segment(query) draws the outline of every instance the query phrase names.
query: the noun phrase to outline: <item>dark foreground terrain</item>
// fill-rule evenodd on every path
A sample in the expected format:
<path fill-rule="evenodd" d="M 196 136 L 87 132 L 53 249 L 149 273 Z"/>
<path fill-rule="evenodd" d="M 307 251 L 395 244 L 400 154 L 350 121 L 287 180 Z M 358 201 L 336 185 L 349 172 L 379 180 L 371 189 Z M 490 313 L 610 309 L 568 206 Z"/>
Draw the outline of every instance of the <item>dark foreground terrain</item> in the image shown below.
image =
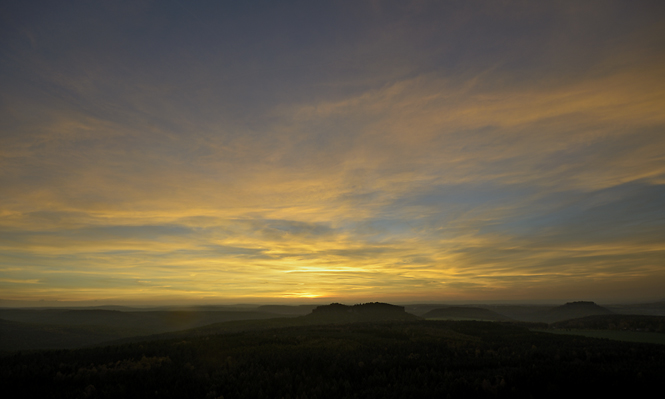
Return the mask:
<path fill-rule="evenodd" d="M 575 336 L 549 334 L 531 331 L 526 324 L 468 321 L 396 320 L 377 322 L 296 326 L 262 330 L 141 342 L 87 349 L 6 353 L 0 357 L 0 382 L 5 392 L 15 392 L 16 397 L 65 398 L 400 398 L 513 397 L 558 397 L 574 393 L 594 397 L 611 393 L 612 397 L 650 395 L 660 392 L 665 371 L 665 346 L 649 344 L 620 342 Z"/>

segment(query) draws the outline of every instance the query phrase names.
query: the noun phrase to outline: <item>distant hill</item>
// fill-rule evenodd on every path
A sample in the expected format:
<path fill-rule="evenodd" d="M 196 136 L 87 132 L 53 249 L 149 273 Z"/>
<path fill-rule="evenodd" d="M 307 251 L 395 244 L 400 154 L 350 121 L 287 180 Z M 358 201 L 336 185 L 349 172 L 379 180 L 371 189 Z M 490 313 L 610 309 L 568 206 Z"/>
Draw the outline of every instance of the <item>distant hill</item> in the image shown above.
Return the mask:
<path fill-rule="evenodd" d="M 579 301 L 577 302 L 570 302 L 558 307 L 551 309 L 543 315 L 544 321 L 551 323 L 564 320 L 581 318 L 582 317 L 596 315 L 604 315 L 613 314 L 613 312 L 590 301 Z"/>
<path fill-rule="evenodd" d="M 447 307 L 443 308 L 434 309 L 426 313 L 422 317 L 429 319 L 463 320 L 498 321 L 511 321 L 512 319 L 508 317 L 484 308 L 472 307 Z"/>
<path fill-rule="evenodd" d="M 632 315 L 612 314 L 606 314 L 604 315 L 595 315 L 561 321 L 551 324 L 551 327 L 557 328 L 574 329 L 611 330 L 621 330 L 644 331 L 665 333 L 665 316 L 659 316 Z"/>
<path fill-rule="evenodd" d="M 336 323 L 369 322 L 395 320 L 417 320 L 418 317 L 405 312 L 404 307 L 385 303 L 373 302 L 374 303 L 359 304 L 351 306 L 335 303 L 328 305 L 315 307 L 310 315 L 303 316 L 309 320 L 326 323 Z"/>
<path fill-rule="evenodd" d="M 628 315 L 626 314 L 642 315 L 661 316 L 665 316 L 665 301 L 661 301 L 659 302 L 641 303 L 625 304 L 621 304 L 605 306 L 614 313 Z"/>
<path fill-rule="evenodd" d="M 88 325 L 52 325 L 27 323 L 0 319 L 0 351 L 7 351 L 41 349 L 53 349 L 78 348 L 124 337 L 130 337 L 150 332 L 139 328 L 130 329 L 121 327 Z"/>
<path fill-rule="evenodd" d="M 217 323 L 233 321 L 259 321 L 276 318 L 276 313 L 249 311 L 140 311 L 125 312 L 114 310 L 90 309 L 79 310 L 59 309 L 0 309 L 0 350 L 51 349 L 61 349 L 74 348 L 137 336 L 143 336 L 191 329 Z"/>
<path fill-rule="evenodd" d="M 263 305 L 256 308 L 257 311 L 271 313 L 281 315 L 292 315 L 296 316 L 305 315 L 311 313 L 313 309 L 317 308 L 317 305 L 299 305 L 295 306 L 283 305 Z"/>
<path fill-rule="evenodd" d="M 405 306 L 405 311 L 407 312 L 421 317 L 428 312 L 435 309 L 440 308 L 449 307 L 452 305 L 440 303 L 438 304 L 410 304 Z"/>
<path fill-rule="evenodd" d="M 191 329 L 147 336 L 140 336 L 117 340 L 108 344 L 119 344 L 124 343 L 177 338 L 188 338 L 219 334 L 225 334 L 272 329 L 333 324 L 344 324 L 364 322 L 409 321 L 419 320 L 421 318 L 405 312 L 404 307 L 383 303 L 371 303 L 349 306 L 337 303 L 328 305 L 318 306 L 308 315 L 297 317 L 283 317 L 264 320 L 239 320 L 216 323 Z"/>
<path fill-rule="evenodd" d="M 545 322 L 545 318 L 543 316 L 553 308 L 553 305 L 523 305 L 486 305 L 484 307 L 497 313 L 508 317 L 514 320 L 528 322 Z"/>
<path fill-rule="evenodd" d="M 129 312 L 113 310 L 91 309 L 76 310 L 62 309 L 47 309 L 43 310 L 25 309 L 0 309 L 0 318 L 19 322 L 41 324 L 66 325 L 102 325 L 127 328 L 138 328 L 154 332 L 160 332 L 173 331 L 197 327 L 224 321 L 274 318 L 275 314 L 265 312 L 247 311 L 193 311 L 185 310 L 163 311 L 133 311 Z"/>

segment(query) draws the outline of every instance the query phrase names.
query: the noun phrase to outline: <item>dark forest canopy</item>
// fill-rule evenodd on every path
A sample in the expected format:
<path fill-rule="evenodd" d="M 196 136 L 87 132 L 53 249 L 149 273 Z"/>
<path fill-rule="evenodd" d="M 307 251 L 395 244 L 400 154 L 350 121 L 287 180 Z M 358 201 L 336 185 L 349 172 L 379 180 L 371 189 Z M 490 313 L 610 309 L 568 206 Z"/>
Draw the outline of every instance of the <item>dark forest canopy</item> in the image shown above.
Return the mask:
<path fill-rule="evenodd" d="M 77 350 L 26 352 L 0 355 L 0 383 L 6 392 L 21 392 L 23 397 L 72 398 L 76 397 L 171 398 L 315 398 L 504 397 L 557 397 L 575 392 L 580 395 L 650 395 L 662 385 L 662 376 L 665 371 L 665 346 L 619 342 L 575 336 L 562 336 L 530 331 L 526 325 L 493 322 L 417 320 L 342 324 L 312 325 L 154 341 Z"/>
<path fill-rule="evenodd" d="M 2 315 L 22 319 L 18 321 L 0 320 L 3 343 L 16 344 L 31 338 L 63 345 L 75 342 L 99 345 L 85 349 L 0 352 L 0 382 L 8 392 L 22 392 L 24 397 L 89 398 L 119 397 L 238 398 L 311 398 L 504 397 L 554 397 L 575 392 L 589 395 L 648 394 L 659 386 L 665 370 L 665 346 L 545 333 L 537 330 L 548 328 L 546 323 L 425 320 L 404 311 L 406 307 L 376 302 L 348 305 L 337 303 L 310 308 L 312 313 L 297 317 L 282 317 L 286 314 L 298 314 L 302 309 L 260 307 L 276 311 L 271 318 L 241 319 L 249 317 L 266 317 L 266 312 L 162 311 L 124 312 L 103 310 L 2 310 Z M 661 316 L 605 314 L 580 318 L 550 325 L 559 328 L 647 329 L 661 331 L 665 318 Z M 118 334 L 128 334 L 135 322 L 188 325 L 219 319 L 227 319 L 191 329 L 147 336 L 129 337 L 111 344 L 98 344 Z M 438 308 L 438 312 L 494 314 L 487 309 L 467 306 Z M 545 316 L 558 309 L 599 309 L 594 303 L 575 303 L 536 311 Z M 69 320 L 70 325 L 38 324 L 39 320 Z M 110 325 L 97 325 L 107 315 Z"/>

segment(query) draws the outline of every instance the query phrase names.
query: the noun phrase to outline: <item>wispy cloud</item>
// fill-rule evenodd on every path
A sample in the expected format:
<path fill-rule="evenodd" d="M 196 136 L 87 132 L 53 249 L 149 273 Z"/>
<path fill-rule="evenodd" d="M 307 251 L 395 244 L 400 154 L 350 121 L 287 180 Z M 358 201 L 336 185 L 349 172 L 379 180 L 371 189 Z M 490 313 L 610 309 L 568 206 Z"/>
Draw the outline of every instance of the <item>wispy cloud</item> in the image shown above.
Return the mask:
<path fill-rule="evenodd" d="M 362 4 L 307 5 L 310 19 L 297 19 L 289 13 L 291 5 L 274 6 L 257 15 L 243 8 L 194 4 L 184 17 L 169 5 L 96 5 L 79 17 L 67 6 L 50 5 L 54 18 L 46 20 L 19 5 L 3 8 L 13 19 L 0 43 L 3 55 L 0 136 L 0 283 L 6 298 L 202 298 L 224 300 L 239 298 L 347 297 L 372 299 L 521 298 L 568 298 L 588 292 L 607 299 L 620 289 L 622 298 L 659 296 L 656 282 L 662 282 L 665 164 L 665 96 L 660 17 L 665 9 L 646 1 L 627 8 L 620 4 L 570 3 L 517 5 L 511 2 Z"/>

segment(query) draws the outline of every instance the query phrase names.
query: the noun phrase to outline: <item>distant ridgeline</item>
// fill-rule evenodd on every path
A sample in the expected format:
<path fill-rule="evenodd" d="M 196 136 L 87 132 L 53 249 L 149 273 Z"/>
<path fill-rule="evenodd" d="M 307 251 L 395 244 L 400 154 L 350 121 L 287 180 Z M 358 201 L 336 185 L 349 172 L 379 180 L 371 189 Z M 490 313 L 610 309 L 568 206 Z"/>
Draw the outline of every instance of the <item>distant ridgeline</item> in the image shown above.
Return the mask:
<path fill-rule="evenodd" d="M 484 308 L 470 307 L 448 307 L 444 308 L 439 308 L 431 310 L 422 316 L 423 318 L 430 319 L 459 320 L 470 320 L 493 321 L 511 321 L 512 319 L 508 317 Z"/>
<path fill-rule="evenodd" d="M 375 302 L 369 302 L 371 303 L 359 304 L 349 306 L 338 303 L 333 303 L 329 305 L 318 306 L 311 312 L 314 313 L 344 312 L 353 313 L 362 313 L 391 312 L 405 313 L 405 307 L 385 303 Z"/>
<path fill-rule="evenodd" d="M 371 303 L 359 304 L 349 306 L 338 303 L 333 303 L 329 305 L 319 306 L 312 310 L 312 313 L 304 317 L 318 320 L 319 321 L 336 323 L 341 322 L 368 321 L 397 320 L 415 320 L 419 318 L 406 312 L 403 306 L 392 305 L 386 303 L 372 302 Z"/>
<path fill-rule="evenodd" d="M 551 326 L 557 328 L 580 329 L 607 330 L 626 330 L 665 333 L 665 316 L 641 315 L 603 314 L 601 315 L 593 315 L 575 319 L 565 320 L 553 323 Z"/>
<path fill-rule="evenodd" d="M 545 316 L 548 322 L 555 322 L 564 320 L 573 319 L 595 315 L 603 315 L 614 314 L 608 309 L 600 306 L 591 301 L 578 301 L 574 302 L 569 302 L 564 305 L 556 307 L 550 310 Z"/>

